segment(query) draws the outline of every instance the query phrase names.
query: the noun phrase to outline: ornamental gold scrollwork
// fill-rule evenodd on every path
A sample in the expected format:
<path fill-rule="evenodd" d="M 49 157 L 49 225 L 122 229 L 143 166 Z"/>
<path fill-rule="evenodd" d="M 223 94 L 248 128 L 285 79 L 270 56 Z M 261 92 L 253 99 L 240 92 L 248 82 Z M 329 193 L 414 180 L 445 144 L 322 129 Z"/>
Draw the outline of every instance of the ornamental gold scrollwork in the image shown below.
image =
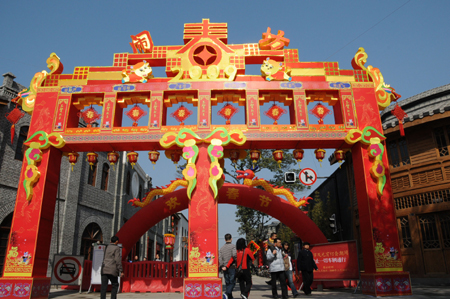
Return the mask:
<path fill-rule="evenodd" d="M 37 131 L 27 140 L 25 141 L 25 145 L 29 146 L 25 153 L 27 164 L 25 171 L 23 185 L 26 192 L 26 200 L 29 201 L 33 198 L 33 189 L 41 174 L 38 169 L 37 164 L 39 162 L 42 160 L 42 150 L 47 149 L 51 145 L 57 148 L 62 148 L 65 144 L 63 137 L 58 133 L 54 133 L 48 134 L 43 131 Z"/>
<path fill-rule="evenodd" d="M 373 163 L 369 171 L 371 175 L 377 182 L 377 193 L 380 197 L 382 195 L 386 182 L 385 167 L 382 158 L 385 150 L 384 145 L 380 142 L 387 138 L 377 130 L 371 126 L 367 126 L 362 131 L 358 129 L 354 129 L 350 130 L 345 138 L 345 142 L 348 144 L 353 144 L 360 141 L 366 146 L 368 146 L 368 154 L 370 158 L 374 158 Z"/>
<path fill-rule="evenodd" d="M 375 88 L 375 94 L 377 101 L 380 112 L 381 111 L 388 107 L 392 101 L 398 100 L 402 96 L 395 92 L 394 88 L 384 82 L 384 78 L 379 69 L 372 66 L 364 67 L 368 56 L 366 53 L 364 48 L 360 47 L 354 57 L 352 61 L 352 65 L 355 70 L 362 70 L 366 72 L 368 76 L 367 81 L 369 78 L 374 82 Z"/>

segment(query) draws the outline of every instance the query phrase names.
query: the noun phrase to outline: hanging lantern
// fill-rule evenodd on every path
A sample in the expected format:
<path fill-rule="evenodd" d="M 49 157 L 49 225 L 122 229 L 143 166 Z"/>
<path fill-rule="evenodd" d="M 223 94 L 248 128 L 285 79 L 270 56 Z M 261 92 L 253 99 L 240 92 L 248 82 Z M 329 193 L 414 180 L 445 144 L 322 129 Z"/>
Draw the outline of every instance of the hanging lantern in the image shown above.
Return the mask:
<path fill-rule="evenodd" d="M 26 114 L 18 108 L 16 103 L 16 107 L 10 112 L 6 115 L 7 120 L 12 123 L 11 130 L 11 144 L 13 144 L 13 141 L 15 133 L 15 124 Z"/>
<path fill-rule="evenodd" d="M 250 151 L 250 157 L 252 161 L 253 164 L 256 164 L 260 158 L 261 154 L 261 151 L 255 149 Z"/>
<path fill-rule="evenodd" d="M 132 166 L 133 170 L 134 169 L 134 165 L 137 163 L 139 154 L 133 151 L 128 153 L 127 152 L 127 157 L 128 161 Z"/>
<path fill-rule="evenodd" d="M 406 113 L 397 103 L 394 109 L 391 110 L 391 114 L 392 114 L 398 119 L 399 125 L 400 134 L 401 136 L 405 136 L 405 134 L 403 124 L 403 119 L 408 116 L 407 115 Z"/>
<path fill-rule="evenodd" d="M 166 247 L 166 249 L 173 249 L 173 248 L 175 241 L 175 235 L 171 233 L 166 233 L 168 234 L 164 234 L 164 240 Z"/>
<path fill-rule="evenodd" d="M 77 162 L 79 155 L 78 153 L 74 152 L 70 153 L 67 154 L 69 161 L 69 162 L 71 165 L 71 169 L 73 172 L 73 167 Z"/>
<path fill-rule="evenodd" d="M 294 157 L 298 163 L 300 169 L 300 162 L 302 161 L 304 154 L 304 150 L 302 149 L 295 149 L 293 152 Z"/>
<path fill-rule="evenodd" d="M 184 124 L 184 120 L 188 118 L 193 112 L 185 107 L 181 104 L 181 106 L 170 115 L 172 117 L 176 119 L 180 124 L 182 127 Z"/>
<path fill-rule="evenodd" d="M 230 120 L 238 111 L 239 113 L 239 108 L 227 103 L 227 104 L 218 111 L 217 114 L 218 115 L 226 119 L 226 123 L 228 126 L 231 122 Z"/>
<path fill-rule="evenodd" d="M 314 151 L 316 158 L 320 163 L 320 167 L 322 167 L 321 163 L 325 156 L 326 152 L 324 149 L 320 149 L 320 148 Z"/>
<path fill-rule="evenodd" d="M 274 125 L 277 125 L 277 121 L 282 115 L 287 113 L 287 110 L 281 107 L 274 103 L 269 110 L 265 111 L 264 114 L 270 118 L 274 120 Z"/>
<path fill-rule="evenodd" d="M 98 158 L 98 154 L 94 152 L 91 152 L 87 153 L 87 160 L 89 163 L 92 171 L 92 168 L 93 170 L 92 166 L 97 163 Z"/>
<path fill-rule="evenodd" d="M 88 128 L 90 128 L 95 121 L 100 119 L 101 118 L 101 114 L 97 113 L 97 112 L 93 107 L 91 104 L 90 108 L 88 108 L 83 111 L 78 113 L 78 116 L 83 119 L 83 120 L 87 125 Z"/>
<path fill-rule="evenodd" d="M 278 164 L 280 169 L 281 169 L 281 164 L 284 156 L 284 152 L 281 150 L 274 150 L 272 154 L 275 161 L 277 161 Z"/>
<path fill-rule="evenodd" d="M 160 153 L 158 151 L 154 150 L 153 151 L 149 151 L 148 154 L 149 159 L 152 163 L 153 165 L 153 169 L 155 169 L 155 166 L 154 166 L 159 159 Z"/>
<path fill-rule="evenodd" d="M 144 116 L 148 113 L 141 108 L 140 108 L 137 103 L 136 103 L 134 107 L 127 112 L 126 114 L 130 119 L 134 121 L 132 125 L 134 127 L 138 125 L 138 120 Z"/>
<path fill-rule="evenodd" d="M 115 169 L 115 164 L 117 163 L 119 156 L 120 155 L 116 152 L 114 151 L 107 153 L 107 158 L 110 163 L 111 166 L 112 164 L 114 171 Z"/>
<path fill-rule="evenodd" d="M 342 150 L 335 150 L 334 155 L 335 155 L 335 159 L 339 162 L 340 165 L 342 162 L 345 158 L 344 151 Z M 341 167 L 341 166 L 342 165 L 338 166 Z"/>
<path fill-rule="evenodd" d="M 323 118 L 327 115 L 331 113 L 331 110 L 330 110 L 326 107 L 320 103 L 318 103 L 314 108 L 310 110 L 310 113 L 319 118 L 318 124 L 323 124 Z"/>

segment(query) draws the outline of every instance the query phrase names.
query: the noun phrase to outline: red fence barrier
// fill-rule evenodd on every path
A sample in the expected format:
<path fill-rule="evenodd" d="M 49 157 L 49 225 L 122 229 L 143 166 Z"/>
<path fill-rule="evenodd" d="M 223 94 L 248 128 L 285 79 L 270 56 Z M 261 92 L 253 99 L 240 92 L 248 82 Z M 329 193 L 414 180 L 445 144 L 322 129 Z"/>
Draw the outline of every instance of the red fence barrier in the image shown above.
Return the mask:
<path fill-rule="evenodd" d="M 182 292 L 183 288 L 183 280 L 187 275 L 187 261 L 175 262 L 168 263 L 167 262 L 142 261 L 144 262 L 123 263 L 124 269 L 124 277 L 122 280 L 122 292 Z"/>
<path fill-rule="evenodd" d="M 183 280 L 187 275 L 187 261 L 175 262 L 169 263 L 165 262 L 143 261 L 133 263 L 123 262 L 124 276 L 121 280 L 121 292 L 183 292 Z M 85 259 L 84 264 L 82 284 L 82 290 L 86 292 L 89 288 L 91 279 L 92 261 Z M 95 292 L 100 290 L 100 285 L 93 285 L 91 291 Z M 63 286 L 64 289 L 79 289 L 79 286 Z"/>

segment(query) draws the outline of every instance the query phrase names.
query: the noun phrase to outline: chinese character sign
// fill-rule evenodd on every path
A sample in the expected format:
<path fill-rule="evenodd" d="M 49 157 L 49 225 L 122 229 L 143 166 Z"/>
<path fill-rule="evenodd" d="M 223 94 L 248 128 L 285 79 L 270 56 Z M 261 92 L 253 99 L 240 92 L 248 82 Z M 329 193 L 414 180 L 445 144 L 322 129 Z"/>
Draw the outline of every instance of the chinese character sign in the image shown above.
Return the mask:
<path fill-rule="evenodd" d="M 359 279 L 358 254 L 357 252 L 356 241 L 348 241 L 345 242 L 322 244 L 312 246 L 311 251 L 313 253 L 314 259 L 319 270 L 314 273 L 314 279 Z"/>

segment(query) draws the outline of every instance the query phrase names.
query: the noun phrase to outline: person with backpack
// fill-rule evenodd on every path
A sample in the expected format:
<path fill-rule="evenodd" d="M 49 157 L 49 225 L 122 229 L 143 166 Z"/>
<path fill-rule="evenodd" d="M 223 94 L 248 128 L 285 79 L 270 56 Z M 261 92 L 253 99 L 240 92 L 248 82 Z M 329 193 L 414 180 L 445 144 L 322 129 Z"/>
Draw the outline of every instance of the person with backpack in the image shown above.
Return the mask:
<path fill-rule="evenodd" d="M 236 247 L 232 242 L 232 236 L 228 232 L 225 236 L 226 243 L 220 248 L 219 253 L 219 265 L 223 272 L 224 277 L 226 285 L 226 288 L 224 296 L 225 299 L 233 299 L 232 292 L 234 288 L 236 279 L 235 278 L 235 268 L 236 264 L 234 263 L 227 268 L 226 266 L 228 262 L 232 257 L 237 258 Z"/>
<path fill-rule="evenodd" d="M 231 257 L 226 267 L 229 268 L 236 261 L 236 273 L 235 275 L 239 282 L 240 287 L 241 295 L 240 295 L 242 299 L 247 299 L 249 295 L 252 285 L 252 278 L 250 268 L 250 266 L 254 260 L 254 257 L 251 251 L 247 246 L 246 242 L 244 238 L 241 238 L 236 242 L 237 258 Z"/>

